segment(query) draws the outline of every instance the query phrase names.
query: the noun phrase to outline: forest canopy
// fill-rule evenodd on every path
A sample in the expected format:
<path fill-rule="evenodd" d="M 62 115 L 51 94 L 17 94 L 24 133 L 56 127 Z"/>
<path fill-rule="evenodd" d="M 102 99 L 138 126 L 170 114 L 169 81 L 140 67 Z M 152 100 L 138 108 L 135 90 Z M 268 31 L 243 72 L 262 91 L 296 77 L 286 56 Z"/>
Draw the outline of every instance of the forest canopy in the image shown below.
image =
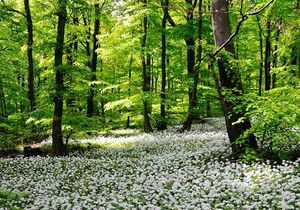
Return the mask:
<path fill-rule="evenodd" d="M 86 138 L 124 128 L 140 129 L 147 133 L 180 125 L 177 132 L 184 132 L 191 128 L 192 123 L 204 122 L 207 118 L 216 117 L 224 118 L 232 150 L 234 155 L 259 153 L 276 155 L 282 158 L 296 154 L 299 150 L 300 134 L 300 0 L 160 0 L 124 0 L 120 1 L 108 0 L 0 0 L 0 153 L 8 153 L 14 151 L 17 146 L 35 143 L 52 137 L 52 151 L 54 155 L 62 155 L 67 153 L 67 143 L 69 138 Z"/>

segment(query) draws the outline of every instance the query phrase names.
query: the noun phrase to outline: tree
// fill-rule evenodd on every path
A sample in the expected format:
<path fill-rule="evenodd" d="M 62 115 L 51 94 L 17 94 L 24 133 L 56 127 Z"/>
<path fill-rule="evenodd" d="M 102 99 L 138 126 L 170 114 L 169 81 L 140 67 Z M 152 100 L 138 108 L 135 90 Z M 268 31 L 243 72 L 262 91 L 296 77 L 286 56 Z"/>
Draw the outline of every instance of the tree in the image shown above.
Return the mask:
<path fill-rule="evenodd" d="M 150 87 L 151 78 L 150 73 L 150 56 L 148 52 L 147 51 L 147 45 L 148 25 L 148 18 L 146 13 L 143 18 L 143 35 L 141 44 L 142 50 L 142 69 L 143 87 L 142 89 L 144 93 L 143 106 L 144 127 L 144 132 L 149 133 L 149 132 L 153 132 L 153 130 L 151 126 L 149 112 L 150 114 L 150 105 L 148 97 L 149 97 Z M 144 8 L 145 9 L 147 8 L 147 4 L 148 4 L 147 0 L 143 0 Z"/>
<path fill-rule="evenodd" d="M 93 38 L 93 47 L 92 56 L 91 69 L 92 75 L 91 80 L 92 82 L 96 81 L 97 77 L 96 78 L 97 64 L 97 60 L 98 58 L 97 53 L 96 51 L 99 45 L 98 46 L 98 41 L 99 41 L 97 37 L 99 35 L 100 29 L 100 21 L 99 17 L 100 13 L 100 8 L 99 4 L 96 4 L 94 5 L 95 9 L 95 20 Z M 95 91 L 94 88 L 94 84 L 92 84 L 90 89 L 89 92 L 87 104 L 87 115 L 88 117 L 92 117 L 94 113 L 94 95 Z M 103 7 L 105 1 L 102 6 Z"/>
<path fill-rule="evenodd" d="M 161 95 L 160 114 L 160 118 L 158 126 L 157 125 L 158 130 L 163 130 L 167 129 L 166 112 L 165 108 L 166 98 L 166 54 L 167 50 L 166 41 L 166 29 L 168 13 L 169 1 L 167 0 L 163 1 L 165 2 L 161 2 L 161 5 L 163 9 L 162 29 L 161 48 L 161 73 L 162 77 L 161 88 Z"/>
<path fill-rule="evenodd" d="M 62 124 L 63 110 L 63 94 L 64 84 L 62 64 L 63 64 L 63 53 L 64 41 L 65 27 L 67 16 L 67 9 L 66 11 L 67 1 L 65 0 L 58 0 L 58 9 L 57 14 L 58 18 L 57 31 L 55 51 L 54 65 L 56 74 L 55 75 L 55 90 L 54 105 L 54 109 L 52 129 L 52 149 L 53 155 L 63 155 L 67 152 L 63 142 Z"/>
<path fill-rule="evenodd" d="M 263 74 L 264 62 L 263 57 L 264 59 L 263 54 L 263 34 L 262 27 L 261 25 L 259 16 L 257 15 L 256 17 L 259 30 L 258 29 L 259 35 L 259 44 L 260 60 L 259 77 L 258 86 L 259 84 L 258 91 L 258 95 L 261 96 L 262 94 L 262 86 Z"/>
<path fill-rule="evenodd" d="M 186 0 L 187 7 L 186 10 L 186 21 L 188 29 L 187 33 L 184 38 L 186 45 L 186 51 L 187 71 L 190 79 L 193 81 L 191 86 L 189 83 L 188 93 L 189 99 L 189 106 L 186 118 L 180 130 L 182 132 L 191 128 L 191 125 L 197 113 L 197 109 L 196 111 L 198 101 L 197 100 L 197 87 L 199 78 L 199 74 L 198 69 L 195 68 L 195 40 L 193 36 L 195 31 L 194 22 L 194 11 L 197 4 L 197 0 Z M 201 39 L 202 27 L 202 15 L 199 15 L 198 23 L 198 33 L 199 43 L 200 43 L 202 38 Z M 198 50 L 198 56 L 197 56 L 199 67 L 200 69 L 200 63 L 202 50 L 200 44 L 199 45 Z M 169 23 L 174 27 L 177 25 L 168 13 L 167 18 Z M 202 0 L 199 3 L 199 14 L 201 10 L 202 4 Z"/>
<path fill-rule="evenodd" d="M 30 102 L 30 110 L 34 112 L 36 104 L 35 100 L 34 81 L 34 73 L 33 54 L 33 27 L 31 13 L 30 9 L 29 0 L 24 0 L 24 4 L 26 13 L 27 27 L 27 46 L 28 66 L 28 98 Z"/>
<path fill-rule="evenodd" d="M 193 80 L 193 84 L 188 88 L 189 101 L 189 105 L 188 112 L 186 119 L 183 123 L 182 127 L 181 127 L 180 131 L 189 130 L 197 112 L 196 110 L 197 104 L 197 89 L 199 74 L 197 70 L 195 68 L 195 40 L 193 36 L 195 28 L 194 27 L 193 21 L 194 17 L 194 11 L 196 6 L 197 0 L 191 1 L 193 0 L 186 0 L 187 5 L 188 5 L 186 17 L 187 23 L 189 30 L 189 34 L 185 40 L 187 48 L 187 69 L 189 77 Z"/>
<path fill-rule="evenodd" d="M 266 91 L 270 90 L 271 86 L 271 20 L 267 20 L 267 32 L 265 44 L 266 44 L 265 49 L 265 89 Z"/>
<path fill-rule="evenodd" d="M 218 92 L 224 113 L 226 126 L 229 139 L 232 144 L 233 153 L 239 154 L 244 152 L 245 146 L 254 149 L 258 147 L 254 134 L 249 134 L 248 138 L 245 144 L 240 147 L 235 143 L 241 136 L 245 131 L 251 128 L 250 120 L 245 117 L 245 110 L 236 111 L 235 108 L 238 104 L 231 99 L 225 97 L 223 91 L 232 95 L 236 100 L 242 97 L 243 93 L 243 89 L 241 77 L 237 68 L 231 65 L 227 57 L 222 55 L 217 59 L 219 74 L 219 80 L 215 74 L 214 77 L 217 84 Z M 233 38 L 231 32 L 228 9 L 228 2 L 225 0 L 212 0 L 212 8 L 213 16 L 212 14 L 215 43 L 220 50 L 223 47 L 234 59 L 235 53 Z M 211 62 L 210 67 L 214 75 L 213 65 Z M 242 21 L 248 19 L 243 15 Z M 218 54 L 214 53 L 212 55 L 216 56 Z M 238 25 L 237 30 L 239 29 L 240 25 Z M 242 123 L 238 121 L 242 119 Z"/>

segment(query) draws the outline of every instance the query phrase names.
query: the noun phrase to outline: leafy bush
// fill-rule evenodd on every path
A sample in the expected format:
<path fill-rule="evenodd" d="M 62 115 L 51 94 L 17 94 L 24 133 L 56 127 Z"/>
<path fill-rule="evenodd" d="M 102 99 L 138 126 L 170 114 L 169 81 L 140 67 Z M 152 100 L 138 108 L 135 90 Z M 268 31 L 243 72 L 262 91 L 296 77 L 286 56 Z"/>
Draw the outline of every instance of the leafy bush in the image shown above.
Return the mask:
<path fill-rule="evenodd" d="M 284 87 L 278 88 L 266 92 L 264 96 L 260 97 L 253 95 L 247 95 L 247 104 L 248 116 L 252 121 L 252 127 L 244 135 L 249 135 L 250 133 L 254 133 L 259 141 L 260 149 L 265 152 L 280 152 L 279 156 L 285 158 L 289 157 L 288 153 L 295 154 L 295 151 L 300 151 L 300 111 L 299 107 L 300 101 L 300 91 L 289 87 Z"/>

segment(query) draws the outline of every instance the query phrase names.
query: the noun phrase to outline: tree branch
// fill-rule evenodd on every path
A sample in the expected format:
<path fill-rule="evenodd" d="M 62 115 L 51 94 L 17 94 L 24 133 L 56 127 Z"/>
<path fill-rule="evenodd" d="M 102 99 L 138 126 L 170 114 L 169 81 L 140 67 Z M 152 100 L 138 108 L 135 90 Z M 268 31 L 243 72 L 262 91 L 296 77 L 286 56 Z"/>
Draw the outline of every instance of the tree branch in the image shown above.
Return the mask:
<path fill-rule="evenodd" d="M 194 0 L 193 7 L 193 9 L 195 9 L 197 5 L 197 0 Z"/>
<path fill-rule="evenodd" d="M 227 46 L 239 32 L 240 29 L 243 22 L 248 19 L 249 16 L 257 15 L 258 14 L 265 10 L 268 7 L 275 1 L 273 0 L 272 0 L 260 9 L 256 11 L 250 12 L 249 12 L 242 14 L 242 18 L 238 21 L 236 28 L 236 29 L 226 41 L 216 50 L 212 53 L 211 52 L 211 56 L 215 57 L 217 55 Z"/>
<path fill-rule="evenodd" d="M 246 13 L 245 15 L 247 16 L 251 16 L 256 15 L 262 12 L 263 11 L 268 7 L 275 1 L 273 0 L 270 1 L 270 2 L 265 5 L 265 6 L 260 9 L 256 11 Z"/>
<path fill-rule="evenodd" d="M 168 12 L 167 15 L 167 19 L 171 26 L 174 27 L 176 26 L 176 24 L 172 18 L 169 14 Z"/>
<path fill-rule="evenodd" d="M 100 8 L 101 13 L 102 11 L 102 10 L 105 4 L 106 4 L 106 0 L 104 0 Z"/>
<path fill-rule="evenodd" d="M 5 48 L 1 48 L 0 51 L 3 51 L 9 48 L 10 47 L 3 47 Z"/>
<path fill-rule="evenodd" d="M 23 13 L 18 10 L 17 10 L 13 8 L 9 7 L 6 5 L 4 0 L 1 0 L 1 2 L 3 6 L 3 8 L 7 10 L 8 11 L 16 13 L 21 15 L 26 18 L 26 14 Z"/>

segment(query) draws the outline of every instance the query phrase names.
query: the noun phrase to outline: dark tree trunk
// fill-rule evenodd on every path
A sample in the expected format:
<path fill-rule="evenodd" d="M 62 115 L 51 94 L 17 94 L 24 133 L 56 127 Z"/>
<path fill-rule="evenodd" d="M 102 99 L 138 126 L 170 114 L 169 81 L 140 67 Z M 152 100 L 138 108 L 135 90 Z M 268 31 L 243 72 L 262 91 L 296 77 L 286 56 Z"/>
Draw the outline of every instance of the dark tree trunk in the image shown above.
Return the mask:
<path fill-rule="evenodd" d="M 55 51 L 55 63 L 54 63 L 56 74 L 56 81 L 55 86 L 56 94 L 54 98 L 54 112 L 53 116 L 52 139 L 52 147 L 53 155 L 57 156 L 59 155 L 63 155 L 67 152 L 63 142 L 62 126 L 63 106 L 63 90 L 64 88 L 63 71 L 61 68 L 63 58 L 64 36 L 65 30 L 65 26 L 67 15 L 66 6 L 67 4 L 66 0 L 59 0 L 58 2 L 59 6 L 57 14 L 58 16 L 58 20 L 57 33 Z"/>
<path fill-rule="evenodd" d="M 91 30 L 88 20 L 84 17 L 83 16 L 84 26 L 87 27 L 88 27 L 86 34 L 87 35 L 85 43 L 85 47 L 87 58 L 87 65 L 90 69 L 91 67 L 91 51 L 90 47 L 91 49 L 90 44 L 91 34 Z"/>
<path fill-rule="evenodd" d="M 245 109 L 237 113 L 234 109 L 238 104 L 226 99 L 224 95 L 223 96 L 223 91 L 230 91 L 235 96 L 240 96 L 243 94 L 243 90 L 241 78 L 238 70 L 231 66 L 226 58 L 222 57 L 218 59 L 218 65 L 220 81 L 218 85 L 217 83 L 219 97 L 221 102 L 225 117 L 226 126 L 229 137 L 230 142 L 232 143 L 232 147 L 233 153 L 238 154 L 243 153 L 246 147 L 250 147 L 257 150 L 257 143 L 254 134 L 250 134 L 246 145 L 238 146 L 235 142 L 247 129 L 251 128 L 250 120 L 246 119 L 240 123 L 236 123 L 240 118 L 245 117 Z M 231 33 L 228 10 L 228 0 L 213 0 L 212 3 L 213 19 L 214 35 L 216 46 L 220 47 L 230 37 Z M 235 54 L 233 41 L 231 41 L 225 48 L 234 58 Z M 211 64 L 209 68 L 213 69 L 213 64 Z M 216 81 L 218 76 L 214 75 Z M 225 11 L 221 13 L 217 11 Z"/>
<path fill-rule="evenodd" d="M 27 47 L 28 67 L 28 97 L 30 104 L 30 111 L 34 111 L 35 109 L 36 104 L 35 99 L 34 80 L 34 74 L 33 55 L 33 26 L 32 22 L 31 13 L 30 9 L 29 0 L 24 0 L 25 12 L 26 12 L 27 28 Z"/>
<path fill-rule="evenodd" d="M 162 28 L 161 51 L 161 67 L 162 75 L 161 92 L 160 97 L 161 95 L 160 113 L 160 117 L 157 128 L 159 130 L 163 130 L 167 129 L 166 112 L 165 108 L 166 96 L 166 52 L 167 48 L 166 43 L 166 27 L 168 11 L 169 1 L 167 0 L 164 1 L 166 2 L 161 2 L 161 4 L 163 8 L 163 13 L 164 13 L 162 21 Z"/>
<path fill-rule="evenodd" d="M 153 66 L 154 61 L 153 56 L 149 53 L 147 51 L 146 67 L 147 65 L 147 85 L 149 88 L 150 93 L 151 91 L 151 73 Z M 148 102 L 148 112 L 150 116 L 152 112 L 152 102 L 150 99 Z M 150 24 L 148 22 L 148 29 Z"/>
<path fill-rule="evenodd" d="M 150 73 L 151 81 L 151 85 L 150 86 L 151 92 L 154 92 L 154 56 L 151 56 L 151 69 Z"/>
<path fill-rule="evenodd" d="M 129 82 L 128 89 L 128 97 L 132 96 L 131 95 L 131 84 L 132 68 L 133 58 L 131 54 L 129 67 L 128 74 L 128 78 Z M 126 124 L 126 128 L 130 128 L 130 115 L 128 115 L 127 118 Z"/>
<path fill-rule="evenodd" d="M 266 38 L 265 55 L 265 89 L 266 91 L 270 90 L 271 86 L 271 76 L 270 72 L 271 70 L 271 22 L 269 19 L 267 22 L 267 33 Z"/>
<path fill-rule="evenodd" d="M 76 61 L 76 54 L 78 50 L 78 40 L 77 34 L 73 32 L 69 34 L 69 43 L 66 49 L 67 59 L 67 61 L 68 65 L 73 66 L 75 61 Z M 69 109 L 70 107 L 73 112 L 75 108 L 75 106 L 76 99 L 74 96 L 70 95 L 66 98 L 66 105 Z M 73 20 L 73 24 L 78 27 L 79 21 L 78 17 L 74 17 Z M 73 82 L 73 78 L 70 78 L 70 79 L 69 83 L 72 84 Z"/>
<path fill-rule="evenodd" d="M 299 57 L 298 53 L 299 49 L 298 51 L 298 46 L 293 46 L 291 52 L 291 65 L 297 65 L 298 63 L 298 57 Z"/>
<path fill-rule="evenodd" d="M 95 9 L 95 22 L 94 26 L 93 43 L 93 50 L 92 55 L 91 70 L 92 74 L 91 81 L 96 81 L 97 77 L 96 78 L 97 62 L 97 53 L 96 51 L 98 47 L 98 40 L 97 36 L 99 35 L 100 29 L 100 21 L 99 17 L 100 13 L 100 9 L 99 4 L 96 4 L 94 5 Z M 92 117 L 95 111 L 94 108 L 94 93 L 95 95 L 94 85 L 92 84 L 90 88 L 87 103 L 87 115 L 88 117 Z"/>
<path fill-rule="evenodd" d="M 295 3 L 295 9 L 297 12 L 300 8 L 300 0 L 296 0 Z"/>
<path fill-rule="evenodd" d="M 66 42 L 69 42 L 69 44 L 67 44 L 66 51 L 67 56 L 65 57 L 67 57 L 67 61 L 68 65 L 72 66 L 73 64 L 73 57 L 72 53 L 73 49 L 73 37 L 70 37 L 70 39 Z M 71 36 L 71 34 L 69 35 Z"/>
<path fill-rule="evenodd" d="M 74 36 L 74 43 L 73 48 L 74 46 L 74 51 L 76 51 L 77 53 L 78 49 L 78 36 L 76 33 Z M 73 24 L 76 26 L 80 25 L 79 24 L 79 18 L 78 17 L 74 17 L 73 20 Z"/>
<path fill-rule="evenodd" d="M 259 29 L 259 34 L 260 50 L 260 61 L 259 78 L 258 84 L 259 86 L 258 95 L 261 96 L 262 94 L 262 88 L 263 72 L 264 63 L 263 56 L 263 33 L 262 28 L 260 22 L 260 20 L 258 16 L 256 16 Z"/>
<path fill-rule="evenodd" d="M 5 96 L 4 91 L 2 78 L 0 78 L 0 96 L 1 112 L 1 117 L 4 117 L 2 118 L 6 117 L 6 113 L 5 115 L 6 111 L 5 98 Z"/>
<path fill-rule="evenodd" d="M 193 85 L 188 88 L 189 100 L 189 106 L 187 116 L 180 130 L 182 132 L 191 128 L 192 123 L 196 116 L 197 112 L 196 107 L 197 109 L 197 87 L 199 78 L 199 74 L 198 69 L 195 68 L 195 41 L 193 37 L 192 36 L 185 39 L 186 44 L 187 48 L 187 69 L 189 77 L 193 80 Z M 188 3 L 187 16 L 187 23 L 189 27 L 190 34 L 193 34 L 194 28 L 193 22 L 194 14 L 194 9 L 193 1 L 191 0 L 186 0 L 187 5 Z M 200 39 L 199 41 L 201 41 L 202 25 L 202 13 L 199 12 L 198 27 L 200 27 L 199 35 Z M 197 58 L 201 60 L 201 45 L 198 49 L 198 53 Z M 199 5 L 200 7 L 202 6 L 202 2 L 201 0 Z M 194 0 L 196 4 L 196 2 L 198 1 Z M 201 12 L 201 7 L 200 10 Z"/>
<path fill-rule="evenodd" d="M 277 68 L 278 58 L 278 47 L 280 35 L 280 27 L 282 23 L 282 19 L 280 19 L 278 23 L 279 23 L 279 27 L 278 25 L 275 36 L 275 44 L 273 56 L 273 68 Z M 272 76 L 272 88 L 275 88 L 276 86 L 276 73 L 273 73 Z"/>
<path fill-rule="evenodd" d="M 70 43 L 67 44 L 66 51 L 67 63 L 69 66 L 73 66 L 73 38 L 71 34 L 69 34 L 69 38 L 68 42 Z M 75 101 L 74 97 L 66 97 L 66 105 L 69 109 L 70 108 L 73 106 L 74 99 Z M 69 81 L 70 83 L 72 82 L 70 81 Z"/>
<path fill-rule="evenodd" d="M 21 74 L 22 75 L 18 75 L 17 80 L 18 80 L 18 84 L 21 88 L 21 92 L 23 92 L 25 89 L 25 79 L 23 75 Z M 20 100 L 19 106 L 20 108 L 20 112 L 23 113 L 25 108 L 23 101 L 24 100 Z"/>
<path fill-rule="evenodd" d="M 149 100 L 146 95 L 150 92 L 150 81 L 151 79 L 150 74 L 150 70 L 149 66 L 150 62 L 150 58 L 147 52 L 146 45 L 147 47 L 147 43 L 148 23 L 148 18 L 146 14 L 143 19 L 143 36 L 141 45 L 142 49 L 142 66 L 143 90 L 144 94 L 143 105 L 144 127 L 144 132 L 148 133 L 153 132 L 153 130 L 151 126 L 149 112 L 150 114 L 150 105 Z M 147 6 L 147 0 L 143 0 L 144 7 L 146 10 Z"/>

